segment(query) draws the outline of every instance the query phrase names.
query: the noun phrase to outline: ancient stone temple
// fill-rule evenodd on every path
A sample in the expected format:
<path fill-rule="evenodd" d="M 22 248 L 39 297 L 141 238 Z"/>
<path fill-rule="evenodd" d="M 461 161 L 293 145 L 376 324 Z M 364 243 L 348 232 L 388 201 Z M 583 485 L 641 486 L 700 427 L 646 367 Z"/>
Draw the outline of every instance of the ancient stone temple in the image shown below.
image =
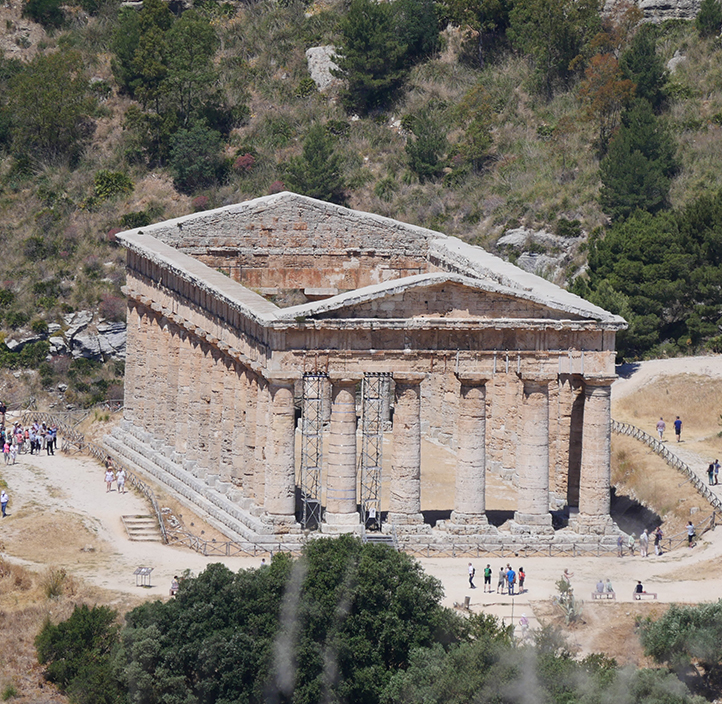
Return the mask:
<path fill-rule="evenodd" d="M 474 542 L 560 540 L 560 534 L 594 537 L 610 535 L 610 387 L 614 377 L 615 335 L 625 321 L 478 248 L 440 233 L 286 192 L 121 233 L 116 237 L 127 249 L 128 338 L 124 422 L 106 442 L 115 450 L 204 511 L 231 537 L 261 542 L 298 540 L 306 529 L 330 534 L 380 529 L 408 540 Z M 422 437 L 455 451 L 455 500 L 446 520 L 427 525 L 421 506 Z M 515 514 L 501 529 L 488 523 L 485 487 L 490 471 L 506 476 L 516 485 L 519 499 Z M 568 511 L 568 527 L 554 531 L 552 511 Z M 382 495 L 383 445 L 387 452 Z"/>

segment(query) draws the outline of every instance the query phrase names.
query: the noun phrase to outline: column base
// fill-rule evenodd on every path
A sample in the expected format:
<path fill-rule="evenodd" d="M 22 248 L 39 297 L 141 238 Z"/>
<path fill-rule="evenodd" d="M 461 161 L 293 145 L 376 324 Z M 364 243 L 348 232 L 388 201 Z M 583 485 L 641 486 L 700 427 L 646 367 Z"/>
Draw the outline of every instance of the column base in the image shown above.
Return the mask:
<path fill-rule="evenodd" d="M 616 535 L 621 532 L 613 521 L 609 515 L 599 515 L 571 514 L 569 520 L 569 528 L 581 535 Z"/>
<path fill-rule="evenodd" d="M 279 534 L 296 534 L 301 533 L 301 526 L 296 521 L 293 515 L 286 515 L 263 513 L 260 517 L 261 523 L 265 526 L 272 528 L 274 533 Z"/>
<path fill-rule="evenodd" d="M 512 534 L 554 535 L 554 529 L 552 526 L 552 519 L 551 514 L 532 514 L 522 513 L 517 511 L 514 515 L 514 519 L 511 523 L 510 528 Z"/>
<path fill-rule="evenodd" d="M 389 534 L 394 530 L 398 533 L 422 534 L 431 532 L 431 526 L 425 524 L 422 513 L 407 514 L 403 513 L 393 513 L 389 512 L 386 521 L 382 527 L 382 533 Z"/>
<path fill-rule="evenodd" d="M 325 512 L 321 529 L 321 533 L 330 535 L 353 534 L 360 535 L 362 532 L 359 513 L 333 513 Z"/>
<path fill-rule="evenodd" d="M 498 532 L 494 526 L 489 525 L 486 514 L 470 514 L 453 511 L 449 520 L 438 521 L 435 528 L 454 535 L 484 535 Z"/>

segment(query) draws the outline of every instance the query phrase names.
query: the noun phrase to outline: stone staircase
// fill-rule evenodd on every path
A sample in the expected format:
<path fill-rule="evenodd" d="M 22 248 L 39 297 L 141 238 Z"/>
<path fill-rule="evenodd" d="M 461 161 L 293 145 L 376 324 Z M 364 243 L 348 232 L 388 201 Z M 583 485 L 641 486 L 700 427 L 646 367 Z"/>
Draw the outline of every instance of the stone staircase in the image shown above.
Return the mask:
<path fill-rule="evenodd" d="M 163 542 L 156 517 L 149 515 L 123 515 L 121 518 L 129 538 L 132 541 L 155 542 Z"/>

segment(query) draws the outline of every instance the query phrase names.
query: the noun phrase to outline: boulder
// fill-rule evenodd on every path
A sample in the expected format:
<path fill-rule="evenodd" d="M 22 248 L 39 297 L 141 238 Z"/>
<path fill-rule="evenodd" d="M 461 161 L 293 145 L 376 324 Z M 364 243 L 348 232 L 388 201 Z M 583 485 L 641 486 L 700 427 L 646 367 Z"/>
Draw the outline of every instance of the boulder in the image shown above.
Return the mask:
<path fill-rule="evenodd" d="M 338 68 L 337 64 L 332 60 L 335 58 L 335 50 L 333 46 L 327 45 L 328 46 L 313 47 L 306 50 L 307 65 L 309 73 L 320 91 L 322 91 L 330 87 L 335 83 L 339 83 L 339 79 L 335 78 L 330 71 Z"/>
<path fill-rule="evenodd" d="M 6 345 L 11 352 L 19 352 L 26 346 L 32 343 L 41 341 L 46 338 L 42 335 L 32 333 L 26 334 L 16 339 L 6 340 Z"/>
<path fill-rule="evenodd" d="M 67 326 L 68 326 L 65 335 L 66 339 L 72 339 L 81 331 L 85 329 L 92 322 L 93 316 L 93 311 L 80 311 L 80 312 L 69 314 L 64 316 L 64 320 Z"/>
<path fill-rule="evenodd" d="M 80 357 L 91 359 L 100 359 L 102 355 L 99 338 L 97 334 L 89 333 L 82 333 L 74 336 L 70 342 L 73 359 L 82 358 Z"/>
<path fill-rule="evenodd" d="M 105 322 L 97 325 L 99 343 L 101 352 L 105 358 L 117 358 L 124 359 L 126 346 L 126 324 L 122 322 Z"/>

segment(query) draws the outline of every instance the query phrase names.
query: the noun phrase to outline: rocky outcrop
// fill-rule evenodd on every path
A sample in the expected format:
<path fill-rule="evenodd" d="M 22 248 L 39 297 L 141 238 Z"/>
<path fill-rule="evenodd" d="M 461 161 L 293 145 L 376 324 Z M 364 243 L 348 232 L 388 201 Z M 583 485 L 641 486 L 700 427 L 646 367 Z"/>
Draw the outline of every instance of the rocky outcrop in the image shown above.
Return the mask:
<path fill-rule="evenodd" d="M 334 47 L 329 45 L 309 48 L 306 52 L 307 63 L 309 74 L 316 84 L 319 91 L 323 91 L 336 84 L 340 81 L 332 75 L 331 71 L 339 67 L 334 63 L 335 53 Z"/>
<path fill-rule="evenodd" d="M 660 23 L 666 20 L 672 19 L 693 20 L 698 12 L 701 4 L 701 0 L 637 0 L 637 4 L 644 14 L 645 21 L 656 23 Z M 609 12 L 618 0 L 606 0 L 604 8 L 604 12 Z"/>

